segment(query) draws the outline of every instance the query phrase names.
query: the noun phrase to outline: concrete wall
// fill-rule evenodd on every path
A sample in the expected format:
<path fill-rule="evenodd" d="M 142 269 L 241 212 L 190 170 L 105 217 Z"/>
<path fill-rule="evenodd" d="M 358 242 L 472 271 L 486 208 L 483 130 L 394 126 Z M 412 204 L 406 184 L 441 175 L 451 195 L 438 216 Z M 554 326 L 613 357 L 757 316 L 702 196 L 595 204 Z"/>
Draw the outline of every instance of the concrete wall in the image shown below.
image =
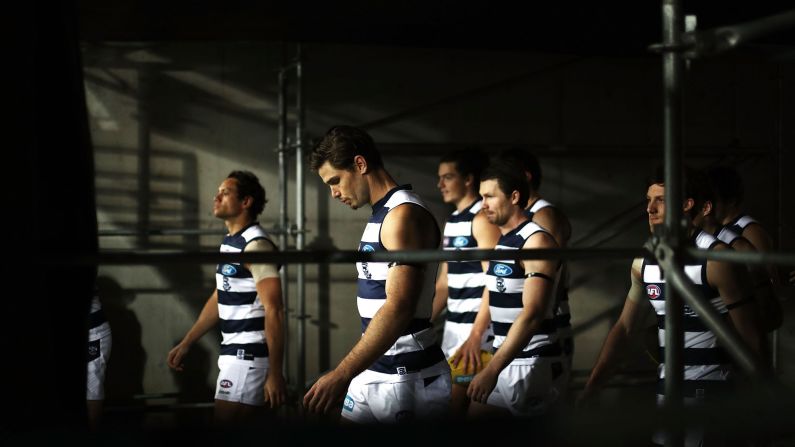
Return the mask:
<path fill-rule="evenodd" d="M 317 137 L 333 124 L 365 125 L 381 148 L 387 168 L 400 183 L 412 183 L 428 202 L 440 223 L 450 211 L 435 189 L 437 158 L 448 149 L 476 142 L 492 152 L 511 144 L 527 144 L 540 155 L 544 172 L 542 193 L 571 216 L 575 246 L 637 247 L 645 240 L 644 181 L 662 155 L 661 70 L 658 57 L 606 58 L 524 52 L 327 45 L 305 45 L 305 95 L 308 138 Z M 101 237 L 103 250 L 215 250 L 224 228 L 210 213 L 214 191 L 229 171 L 245 167 L 257 173 L 271 198 L 260 221 L 267 227 L 277 226 L 277 71 L 282 61 L 281 45 L 250 42 L 186 42 L 133 44 L 85 44 L 83 53 L 87 94 L 95 152 L 99 229 L 194 228 L 219 231 L 217 235 Z M 692 63 L 687 90 L 686 136 L 690 163 L 701 166 L 721 160 L 736 162 L 746 181 L 748 211 L 765 223 L 792 250 L 793 215 L 788 207 L 780 214 L 778 202 L 791 203 L 792 179 L 785 173 L 780 196 L 778 152 L 792 162 L 793 65 L 751 51 Z M 186 400 L 209 401 L 212 394 L 219 334 L 209 333 L 191 352 L 187 371 L 175 375 L 165 366 L 166 353 L 189 329 L 213 288 L 213 265 L 100 267 L 101 283 L 114 332 L 114 352 L 109 374 L 109 400 L 124 401 L 134 394 L 179 392 Z M 360 337 L 355 304 L 355 271 L 353 265 L 307 266 L 307 377 L 311 379 L 335 364 Z M 629 259 L 573 262 L 572 315 L 577 332 L 575 366 L 583 376 L 591 367 L 609 327 L 619 313 L 629 282 Z M 367 208 L 353 212 L 329 199 L 328 190 L 313 173 L 307 173 L 306 189 L 308 244 L 311 248 L 354 249 L 368 216 Z M 289 288 L 291 381 L 295 376 L 296 309 L 294 279 Z M 655 366 L 641 348 L 632 359 L 633 368 L 648 372 Z M 793 377 L 792 351 L 781 354 L 788 381 Z M 789 342 L 794 337 L 791 317 L 781 335 Z M 289 184 L 289 215 L 294 217 L 294 183 Z"/>

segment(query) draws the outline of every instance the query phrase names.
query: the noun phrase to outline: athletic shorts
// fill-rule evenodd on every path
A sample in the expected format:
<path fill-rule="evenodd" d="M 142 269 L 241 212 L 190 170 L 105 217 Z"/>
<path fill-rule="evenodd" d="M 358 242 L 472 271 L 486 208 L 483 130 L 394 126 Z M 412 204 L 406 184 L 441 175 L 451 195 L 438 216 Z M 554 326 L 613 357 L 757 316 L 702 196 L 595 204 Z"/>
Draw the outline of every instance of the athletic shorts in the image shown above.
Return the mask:
<path fill-rule="evenodd" d="M 104 400 L 105 395 L 104 390 L 106 369 L 112 346 L 112 337 L 109 332 L 107 335 L 96 340 L 89 340 L 87 347 L 87 377 L 86 400 Z"/>
<path fill-rule="evenodd" d="M 451 380 L 450 375 L 446 373 L 424 379 L 419 379 L 393 383 L 374 383 L 364 384 L 357 380 L 358 376 L 350 384 L 341 413 L 343 417 L 354 422 L 363 424 L 382 423 L 409 423 L 413 421 L 423 421 L 446 417 L 449 412 L 451 389 Z"/>
<path fill-rule="evenodd" d="M 560 358 L 532 358 L 532 363 L 524 361 L 518 364 L 514 361 L 500 372 L 495 389 L 488 397 L 487 404 L 507 409 L 515 416 L 537 416 L 549 412 L 559 399 L 560 393 L 559 389 L 562 384 L 563 373 Z"/>
<path fill-rule="evenodd" d="M 218 365 L 220 370 L 217 378 L 215 399 L 257 406 L 265 406 L 264 386 L 268 370 L 267 363 L 265 367 L 254 367 L 252 361 L 236 359 L 234 356 L 219 356 Z"/>

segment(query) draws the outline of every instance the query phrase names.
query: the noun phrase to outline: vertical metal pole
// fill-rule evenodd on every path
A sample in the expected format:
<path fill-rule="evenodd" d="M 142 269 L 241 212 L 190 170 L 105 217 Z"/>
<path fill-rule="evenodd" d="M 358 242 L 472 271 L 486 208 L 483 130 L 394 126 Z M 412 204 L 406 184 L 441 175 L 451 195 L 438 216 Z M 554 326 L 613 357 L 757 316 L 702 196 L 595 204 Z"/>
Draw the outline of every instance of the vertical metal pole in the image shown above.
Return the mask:
<path fill-rule="evenodd" d="M 682 92 L 683 68 L 683 57 L 678 51 L 664 51 L 663 56 L 663 104 L 665 167 L 665 226 L 668 243 L 675 247 L 674 254 L 681 245 L 683 233 L 682 228 L 682 174 L 681 165 L 683 141 L 682 120 L 683 96 Z M 684 344 L 683 321 L 683 304 L 682 299 L 669 282 L 665 287 L 666 300 L 665 337 L 665 405 L 669 416 L 679 414 L 682 406 L 683 372 L 683 348 Z M 663 0 L 662 5 L 663 45 L 670 48 L 680 42 L 684 24 L 680 0 Z M 665 446 L 682 446 L 684 441 L 683 431 L 669 422 L 666 431 Z"/>
<path fill-rule="evenodd" d="M 783 75 L 783 70 L 779 62 L 777 76 L 777 106 L 776 133 L 778 176 L 778 243 L 777 248 L 781 251 L 784 238 L 784 168 L 784 154 L 783 131 L 784 120 Z M 773 331 L 771 344 L 772 358 L 772 368 L 774 373 L 777 373 L 779 364 L 779 329 Z M 779 299 L 777 294 L 774 299 Z M 776 266 L 777 270 L 782 267 Z"/>
<path fill-rule="evenodd" d="M 296 250 L 303 250 L 305 246 L 305 214 L 303 142 L 302 136 L 304 123 L 304 115 L 302 89 L 303 85 L 302 74 L 301 45 L 298 44 L 296 56 L 296 97 L 297 119 L 295 132 L 296 150 L 296 223 L 297 230 L 296 239 Z M 302 392 L 305 381 L 305 350 L 306 346 L 305 337 L 305 280 L 306 264 L 300 263 L 297 267 L 297 282 L 296 286 L 298 307 L 298 346 L 297 385 Z"/>
<path fill-rule="evenodd" d="M 278 188 L 280 204 L 279 209 L 279 249 L 283 252 L 287 250 L 288 246 L 287 193 L 287 171 L 286 154 L 288 141 L 287 136 L 287 81 L 284 69 L 280 69 L 278 76 L 279 91 L 278 96 L 279 117 L 278 124 L 278 136 L 279 140 L 278 153 Z M 285 334 L 284 365 L 284 375 L 289 378 L 289 323 L 288 264 L 283 264 L 280 270 L 280 277 L 284 302 L 285 316 L 284 330 Z"/>
<path fill-rule="evenodd" d="M 147 231 L 150 226 L 151 184 L 151 137 L 150 114 L 145 104 L 149 100 L 151 84 L 151 73 L 149 68 L 145 66 L 138 71 L 138 94 L 137 101 L 138 123 L 138 144 L 139 148 L 138 165 L 138 190 L 137 199 L 138 203 L 137 244 L 138 249 L 149 249 L 149 236 Z"/>

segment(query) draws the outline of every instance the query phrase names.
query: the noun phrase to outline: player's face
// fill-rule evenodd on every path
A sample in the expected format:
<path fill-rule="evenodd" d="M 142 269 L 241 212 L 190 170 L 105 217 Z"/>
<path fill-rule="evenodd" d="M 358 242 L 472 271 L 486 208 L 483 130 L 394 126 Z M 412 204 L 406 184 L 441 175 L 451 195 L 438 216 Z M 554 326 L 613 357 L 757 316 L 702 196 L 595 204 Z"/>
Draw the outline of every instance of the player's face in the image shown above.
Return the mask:
<path fill-rule="evenodd" d="M 337 199 L 354 209 L 358 208 L 369 203 L 369 196 L 366 183 L 361 174 L 355 169 L 335 169 L 329 162 L 325 162 L 318 170 L 318 174 L 325 184 L 329 186 L 332 197 Z"/>
<path fill-rule="evenodd" d="M 511 199 L 500 189 L 497 180 L 490 179 L 481 182 L 479 192 L 483 200 L 482 205 L 482 209 L 490 223 L 499 226 L 505 225 L 512 214 L 512 207 L 516 205 L 512 203 Z"/>
<path fill-rule="evenodd" d="M 456 205 L 466 196 L 468 187 L 466 178 L 456 171 L 456 164 L 453 162 L 444 162 L 439 164 L 438 173 L 438 181 L 437 186 L 442 194 L 443 202 Z"/>
<path fill-rule="evenodd" d="M 238 194 L 237 180 L 233 178 L 226 178 L 218 188 L 218 191 L 214 198 L 213 211 L 214 216 L 221 219 L 227 219 L 239 216 L 241 213 L 245 212 L 242 201 L 239 199 Z"/>
<path fill-rule="evenodd" d="M 651 232 L 653 230 L 655 225 L 663 224 L 665 216 L 664 184 L 653 184 L 648 188 L 646 197 L 647 201 L 647 205 L 646 210 L 648 214 L 648 220 Z"/>

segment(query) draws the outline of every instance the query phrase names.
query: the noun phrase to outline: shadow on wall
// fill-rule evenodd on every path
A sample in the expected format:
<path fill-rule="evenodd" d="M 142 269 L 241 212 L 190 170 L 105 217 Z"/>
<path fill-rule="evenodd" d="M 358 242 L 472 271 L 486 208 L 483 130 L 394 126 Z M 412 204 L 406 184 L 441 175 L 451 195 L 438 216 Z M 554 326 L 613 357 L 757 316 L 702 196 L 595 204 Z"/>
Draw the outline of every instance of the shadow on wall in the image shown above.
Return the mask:
<path fill-rule="evenodd" d="M 135 298 L 134 294 L 121 288 L 120 284 L 115 280 L 106 276 L 98 276 L 97 281 L 98 291 L 103 304 L 103 309 L 105 313 L 113 334 L 113 345 L 106 373 L 106 401 L 111 406 L 134 406 L 143 403 L 135 397 L 143 393 L 143 376 L 147 356 L 141 342 L 141 325 L 133 311 L 129 308 Z M 134 420 L 128 422 L 134 425 Z"/>

